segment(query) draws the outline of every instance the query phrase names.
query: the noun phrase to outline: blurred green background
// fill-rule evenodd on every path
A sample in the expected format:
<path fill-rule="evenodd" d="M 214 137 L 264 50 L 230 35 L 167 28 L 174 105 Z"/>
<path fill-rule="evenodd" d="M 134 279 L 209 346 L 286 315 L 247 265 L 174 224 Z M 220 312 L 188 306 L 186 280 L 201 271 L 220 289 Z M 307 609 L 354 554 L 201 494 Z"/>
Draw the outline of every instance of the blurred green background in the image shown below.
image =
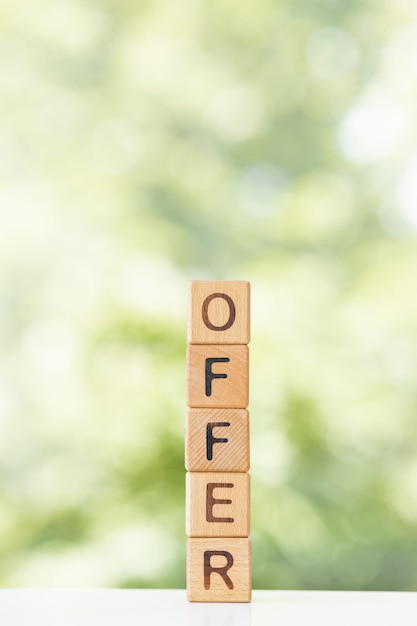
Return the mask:
<path fill-rule="evenodd" d="M 235 0 L 134 1 L 130 0 L 2 0 L 0 10 L 0 586 L 101 586 L 184 587 L 185 581 L 184 484 L 185 341 L 187 284 L 190 279 L 246 279 L 252 282 L 251 400 L 253 581 L 255 588 L 417 589 L 417 118 L 417 2 L 409 0 L 262 0 L 246 3 Z"/>

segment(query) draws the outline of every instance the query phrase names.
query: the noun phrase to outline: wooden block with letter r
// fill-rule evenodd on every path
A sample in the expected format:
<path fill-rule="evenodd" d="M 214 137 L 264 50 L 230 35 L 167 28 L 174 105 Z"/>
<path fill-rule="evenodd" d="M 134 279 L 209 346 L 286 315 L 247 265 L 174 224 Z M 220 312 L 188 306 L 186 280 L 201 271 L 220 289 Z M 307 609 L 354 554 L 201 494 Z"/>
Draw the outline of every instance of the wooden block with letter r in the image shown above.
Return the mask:
<path fill-rule="evenodd" d="M 217 472 L 213 473 L 189 472 L 186 477 L 186 532 L 189 537 L 248 537 L 250 533 L 250 478 L 248 473 L 235 473 Z"/>
<path fill-rule="evenodd" d="M 250 283 L 246 281 L 191 281 L 190 287 L 187 341 L 191 344 L 248 344 L 250 337 Z"/>
<path fill-rule="evenodd" d="M 213 472 L 217 471 L 230 472 L 247 472 L 249 468 L 249 412 L 245 409 L 207 409 L 196 408 L 187 410 L 186 423 L 186 467 L 189 472 Z"/>
<path fill-rule="evenodd" d="M 192 602 L 251 602 L 251 544 L 250 539 L 246 538 L 233 539 L 229 538 L 190 538 L 187 543 L 187 599 Z"/>
<path fill-rule="evenodd" d="M 194 408 L 246 408 L 249 401 L 249 353 L 247 345 L 190 345 L 187 350 L 187 406 Z"/>

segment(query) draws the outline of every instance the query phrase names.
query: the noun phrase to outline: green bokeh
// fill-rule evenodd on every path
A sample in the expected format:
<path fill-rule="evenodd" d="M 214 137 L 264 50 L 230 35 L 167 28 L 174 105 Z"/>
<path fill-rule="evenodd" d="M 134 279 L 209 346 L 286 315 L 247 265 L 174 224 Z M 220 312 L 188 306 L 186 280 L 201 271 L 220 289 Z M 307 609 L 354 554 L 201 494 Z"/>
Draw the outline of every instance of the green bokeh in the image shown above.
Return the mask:
<path fill-rule="evenodd" d="M 101 0 L 3 0 L 0 9 L 0 424 L 0 586 L 112 586 L 183 587 L 185 583 L 184 480 L 185 343 L 187 284 L 190 279 L 244 279 L 252 282 L 251 400 L 253 584 L 255 588 L 417 589 L 417 375 L 417 247 L 417 131 L 417 3 L 407 0 L 338 2 L 334 0 L 238 2 L 234 0 L 127 1 Z"/>

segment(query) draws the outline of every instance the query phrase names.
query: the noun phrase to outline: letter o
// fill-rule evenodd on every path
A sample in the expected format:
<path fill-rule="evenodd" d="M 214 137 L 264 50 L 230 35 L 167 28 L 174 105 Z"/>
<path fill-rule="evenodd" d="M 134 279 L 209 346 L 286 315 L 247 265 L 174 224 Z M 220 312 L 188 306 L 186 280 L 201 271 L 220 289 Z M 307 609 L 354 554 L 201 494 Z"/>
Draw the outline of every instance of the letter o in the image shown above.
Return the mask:
<path fill-rule="evenodd" d="M 208 296 L 205 299 L 202 306 L 202 316 L 204 323 L 210 330 L 217 331 L 224 331 L 229 329 L 233 325 L 236 316 L 236 312 L 235 305 L 231 297 L 226 294 L 222 293 L 213 293 Z M 211 323 L 208 316 L 208 307 L 211 301 L 216 298 L 220 298 L 224 299 L 227 303 L 229 307 L 229 317 L 226 323 L 221 326 L 217 326 Z"/>

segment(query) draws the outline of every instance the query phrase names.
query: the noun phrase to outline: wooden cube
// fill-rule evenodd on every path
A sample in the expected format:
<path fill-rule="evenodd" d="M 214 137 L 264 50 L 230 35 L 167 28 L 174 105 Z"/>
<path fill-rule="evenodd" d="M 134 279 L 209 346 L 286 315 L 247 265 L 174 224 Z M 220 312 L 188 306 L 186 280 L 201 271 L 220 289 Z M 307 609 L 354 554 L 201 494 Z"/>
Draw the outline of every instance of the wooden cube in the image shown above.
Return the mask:
<path fill-rule="evenodd" d="M 249 468 L 249 412 L 245 409 L 203 409 L 196 408 L 187 410 L 186 423 L 186 469 L 193 472 L 211 472 L 215 471 L 232 472 L 246 472 Z"/>
<path fill-rule="evenodd" d="M 220 346 L 219 345 L 190 345 L 187 350 L 187 403 L 190 408 L 246 408 L 249 400 L 249 353 L 246 345 L 228 345 Z"/>
<path fill-rule="evenodd" d="M 191 281 L 190 287 L 187 341 L 193 344 L 248 344 L 250 339 L 250 283 L 246 281 Z"/>
<path fill-rule="evenodd" d="M 186 532 L 189 537 L 248 537 L 250 532 L 250 478 L 248 473 L 211 473 L 191 472 L 186 475 Z"/>
<path fill-rule="evenodd" d="M 247 538 L 232 539 L 228 538 L 205 538 L 201 539 L 193 538 L 187 541 L 187 599 L 192 602 L 251 602 L 251 541 Z"/>

